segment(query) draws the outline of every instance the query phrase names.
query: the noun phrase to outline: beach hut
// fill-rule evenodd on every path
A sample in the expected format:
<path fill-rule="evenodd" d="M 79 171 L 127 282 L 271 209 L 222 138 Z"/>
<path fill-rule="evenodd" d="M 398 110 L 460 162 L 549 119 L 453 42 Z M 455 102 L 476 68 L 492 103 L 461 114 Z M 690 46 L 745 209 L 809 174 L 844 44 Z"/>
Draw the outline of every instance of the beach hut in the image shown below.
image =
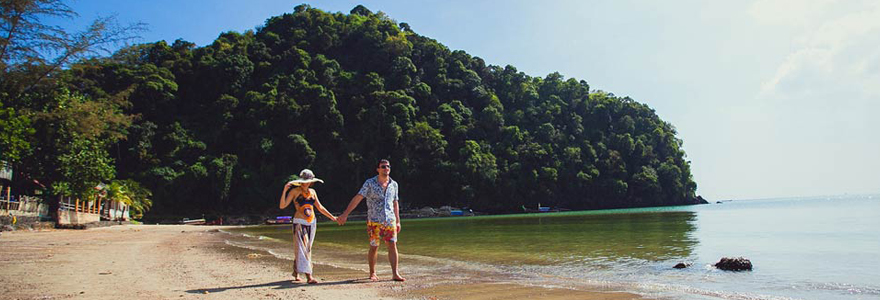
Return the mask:
<path fill-rule="evenodd" d="M 0 209 L 6 210 L 7 212 L 11 210 L 13 200 L 11 196 L 12 170 L 11 164 L 5 161 L 0 161 L 0 195 L 0 205 Z"/>

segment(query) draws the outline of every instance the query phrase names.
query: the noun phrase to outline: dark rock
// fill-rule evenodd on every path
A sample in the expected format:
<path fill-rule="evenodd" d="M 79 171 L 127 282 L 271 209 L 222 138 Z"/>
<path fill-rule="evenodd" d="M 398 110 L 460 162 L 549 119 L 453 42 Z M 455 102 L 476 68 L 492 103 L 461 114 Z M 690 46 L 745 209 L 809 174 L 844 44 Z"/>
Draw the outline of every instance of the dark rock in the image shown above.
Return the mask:
<path fill-rule="evenodd" d="M 752 270 L 752 265 L 751 261 L 745 258 L 741 257 L 732 258 L 724 257 L 719 262 L 714 265 L 717 268 L 722 270 L 735 271 Z"/>
<path fill-rule="evenodd" d="M 698 204 L 709 204 L 709 202 L 704 198 L 700 195 L 699 194 L 696 198 L 697 205 Z"/>
<path fill-rule="evenodd" d="M 691 263 L 678 263 L 672 268 L 681 269 L 686 268 L 692 265 Z"/>
<path fill-rule="evenodd" d="M 16 229 L 13 226 L 9 225 L 2 225 L 4 226 L 0 227 L 0 231 L 13 231 Z"/>
<path fill-rule="evenodd" d="M 429 216 L 433 216 L 436 215 L 437 211 L 433 208 L 429 207 L 425 207 L 421 209 L 420 208 L 419 213 Z"/>

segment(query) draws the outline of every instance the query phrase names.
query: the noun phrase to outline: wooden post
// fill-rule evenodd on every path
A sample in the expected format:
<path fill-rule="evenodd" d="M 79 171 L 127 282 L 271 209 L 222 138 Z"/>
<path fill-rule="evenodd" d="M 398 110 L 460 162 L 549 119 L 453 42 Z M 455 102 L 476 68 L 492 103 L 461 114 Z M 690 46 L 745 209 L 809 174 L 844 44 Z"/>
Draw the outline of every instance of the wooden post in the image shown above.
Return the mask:
<path fill-rule="evenodd" d="M 79 212 L 79 198 L 76 198 L 75 207 L 75 212 Z"/>
<path fill-rule="evenodd" d="M 7 187 L 7 196 L 6 200 L 7 202 L 7 208 L 6 206 L 7 213 L 10 209 L 11 200 L 11 186 L 9 187 Z M 1 193 L 3 191 L 1 190 L 0 190 Z"/>

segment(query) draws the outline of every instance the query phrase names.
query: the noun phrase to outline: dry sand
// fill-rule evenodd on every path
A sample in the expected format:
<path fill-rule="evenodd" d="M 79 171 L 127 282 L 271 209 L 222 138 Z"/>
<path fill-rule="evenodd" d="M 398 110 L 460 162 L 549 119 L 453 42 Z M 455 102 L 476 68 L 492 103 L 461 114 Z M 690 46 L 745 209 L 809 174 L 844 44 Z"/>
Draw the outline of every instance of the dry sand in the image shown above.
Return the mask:
<path fill-rule="evenodd" d="M 622 300 L 640 298 L 634 294 L 607 292 L 593 292 L 525 287 L 517 284 L 463 280 L 456 283 L 431 284 L 425 281 L 432 277 L 427 274 L 405 274 L 410 280 L 403 283 L 389 281 L 369 282 L 364 271 L 316 265 L 314 270 L 321 284 L 314 285 L 292 282 L 290 263 L 266 254 L 226 245 L 223 233 L 215 232 L 219 227 L 176 225 L 124 225 L 84 230 L 53 230 L 33 232 L 4 232 L 0 239 L 0 299 L 297 299 L 595 299 Z"/>

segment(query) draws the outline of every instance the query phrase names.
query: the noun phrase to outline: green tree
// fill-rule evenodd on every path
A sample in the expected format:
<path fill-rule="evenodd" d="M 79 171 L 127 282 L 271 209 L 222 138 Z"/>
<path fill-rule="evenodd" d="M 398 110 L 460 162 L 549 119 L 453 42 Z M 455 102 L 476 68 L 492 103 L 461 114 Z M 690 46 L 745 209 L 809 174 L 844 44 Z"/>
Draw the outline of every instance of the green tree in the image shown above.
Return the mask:
<path fill-rule="evenodd" d="M 53 81 L 51 74 L 58 72 L 69 63 L 101 53 L 109 53 L 107 46 L 123 43 L 136 38 L 136 33 L 144 29 L 144 24 L 138 23 L 124 26 L 120 26 L 113 17 L 96 18 L 86 29 L 80 32 L 68 32 L 60 26 L 47 25 L 44 20 L 49 17 L 72 19 L 78 15 L 60 0 L 3 0 L 0 10 L 0 61 L 0 80 L 4 96 L 17 100 L 38 85 Z"/>
<path fill-rule="evenodd" d="M 292 12 L 272 17 L 253 31 L 223 33 L 212 43 L 201 48 L 180 39 L 171 45 L 161 42 L 126 47 L 110 57 L 91 59 L 72 64 L 58 76 L 73 93 L 107 108 L 107 116 L 140 116 L 126 122 L 81 122 L 67 128 L 85 137 L 89 131 L 114 155 L 118 178 L 131 178 L 153 192 L 155 204 L 149 214 L 247 213 L 277 213 L 277 195 L 286 178 L 304 168 L 313 168 L 326 182 L 320 190 L 326 199 L 345 198 L 368 177 L 374 176 L 376 158 L 390 158 L 395 167 L 394 178 L 409 188 L 401 189 L 404 208 L 457 204 L 494 212 L 508 212 L 538 204 L 583 209 L 692 203 L 696 187 L 674 126 L 660 119 L 652 108 L 631 98 L 593 89 L 586 82 L 555 73 L 533 78 L 511 66 L 494 66 L 461 50 L 454 51 L 381 13 L 357 5 L 349 14 L 326 12 L 300 4 Z M 34 94 L 31 112 L 50 112 L 69 120 L 68 107 L 58 111 L 55 99 Z M 37 131 L 32 136 L 52 136 L 48 120 L 35 113 L 30 123 Z M 327 202 L 329 209 L 343 209 L 344 203 Z M 97 111 L 98 106 L 80 105 L 79 111 Z M 56 154 L 38 152 L 28 157 L 51 157 Z M 31 116 L 10 105 L 18 116 Z M 35 139 L 26 140 L 35 149 Z"/>
<path fill-rule="evenodd" d="M 29 138 L 35 131 L 31 126 L 31 120 L 28 116 L 20 114 L 12 107 L 4 107 L 2 101 L 0 101 L 0 158 L 12 161 L 19 161 L 22 155 L 26 155 L 30 148 Z"/>
<path fill-rule="evenodd" d="M 70 143 L 63 149 L 57 159 L 58 175 L 57 179 L 52 184 L 53 189 L 57 194 L 81 197 L 84 198 L 90 192 L 92 188 L 103 182 L 108 181 L 115 176 L 115 170 L 113 166 L 113 162 L 109 155 L 100 142 L 73 136 Z"/>

